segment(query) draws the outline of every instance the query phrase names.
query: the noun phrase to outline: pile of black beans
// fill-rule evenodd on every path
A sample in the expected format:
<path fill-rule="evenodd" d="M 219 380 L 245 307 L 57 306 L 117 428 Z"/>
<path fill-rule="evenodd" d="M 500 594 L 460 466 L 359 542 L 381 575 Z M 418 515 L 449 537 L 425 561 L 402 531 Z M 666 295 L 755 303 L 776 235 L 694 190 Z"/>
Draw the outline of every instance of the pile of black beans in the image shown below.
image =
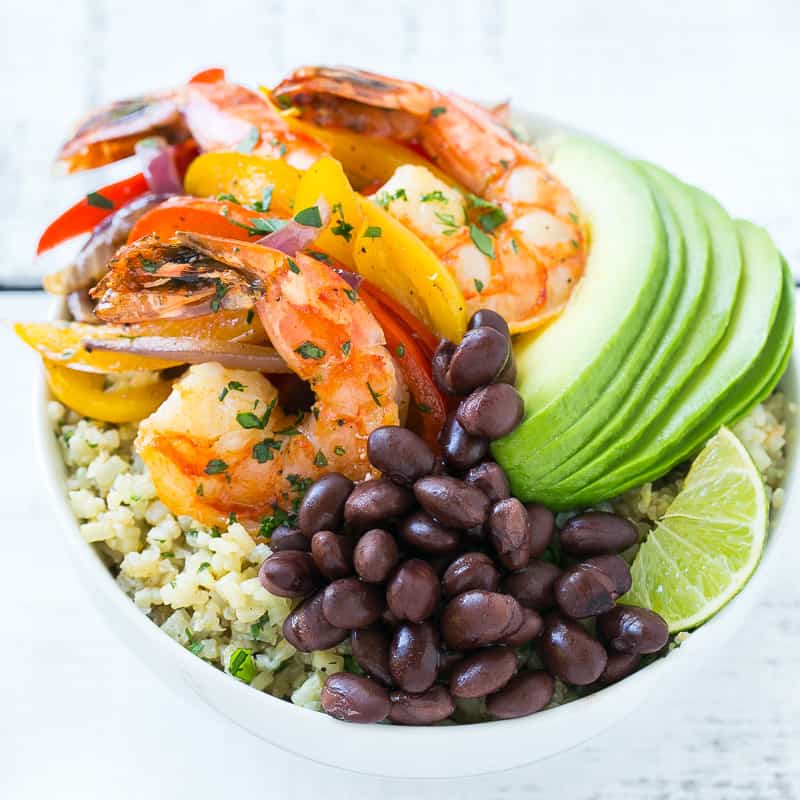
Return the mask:
<path fill-rule="evenodd" d="M 460 345 L 442 341 L 433 360 L 434 378 L 443 391 L 462 398 L 440 434 L 440 457 L 413 431 L 395 426 L 374 430 L 368 440 L 369 461 L 383 476 L 355 485 L 340 473 L 327 474 L 311 486 L 299 507 L 298 528 L 277 528 L 271 539 L 272 555 L 261 564 L 260 583 L 274 595 L 303 599 L 284 622 L 284 637 L 301 652 L 325 650 L 350 639 L 353 657 L 364 674 L 341 672 L 329 676 L 321 692 L 322 709 L 338 719 L 366 723 L 387 719 L 400 724 L 423 725 L 443 721 L 455 712 L 455 698 L 485 698 L 487 713 L 498 720 L 532 714 L 551 703 L 557 678 L 576 686 L 600 686 L 617 681 L 636 669 L 643 654 L 654 653 L 667 645 L 667 626 L 661 618 L 646 609 L 615 604 L 631 585 L 629 566 L 618 554 L 638 540 L 637 530 L 627 519 L 595 510 L 571 518 L 559 534 L 560 548 L 568 562 L 563 569 L 548 558 L 555 533 L 554 515 L 545 507 L 513 498 L 505 472 L 488 458 L 490 440 L 509 434 L 523 419 L 523 400 L 513 386 L 516 373 L 506 321 L 490 310 L 475 313 Z M 519 647 L 535 645 L 545 669 L 519 671 Z"/>

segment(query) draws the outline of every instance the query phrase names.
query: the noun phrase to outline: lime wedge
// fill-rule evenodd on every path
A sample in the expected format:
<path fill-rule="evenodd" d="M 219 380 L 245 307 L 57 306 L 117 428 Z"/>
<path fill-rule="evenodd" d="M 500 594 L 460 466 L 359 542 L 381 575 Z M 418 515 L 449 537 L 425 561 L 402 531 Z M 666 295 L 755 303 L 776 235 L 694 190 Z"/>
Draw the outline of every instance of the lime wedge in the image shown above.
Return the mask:
<path fill-rule="evenodd" d="M 633 588 L 619 601 L 652 609 L 665 619 L 672 633 L 696 627 L 718 611 L 741 590 L 756 567 L 762 552 L 767 530 L 768 504 L 761 476 L 744 446 L 731 431 L 723 427 L 709 442 L 693 463 L 682 488 L 659 523 L 639 549 L 632 566 Z"/>

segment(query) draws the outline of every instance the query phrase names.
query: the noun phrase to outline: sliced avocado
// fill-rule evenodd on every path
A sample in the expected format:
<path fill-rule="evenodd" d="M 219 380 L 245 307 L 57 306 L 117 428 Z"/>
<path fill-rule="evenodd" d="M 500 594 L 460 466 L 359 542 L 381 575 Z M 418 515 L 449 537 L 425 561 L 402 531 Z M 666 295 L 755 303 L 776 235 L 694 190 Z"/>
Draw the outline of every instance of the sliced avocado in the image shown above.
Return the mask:
<path fill-rule="evenodd" d="M 526 418 L 512 434 L 495 443 L 495 455 L 507 471 L 519 496 L 531 496 L 536 485 L 527 478 L 527 471 L 537 457 L 537 449 L 568 428 L 595 403 L 630 352 L 650 316 L 667 268 L 667 244 L 661 218 L 646 180 L 632 164 L 607 147 L 581 137 L 561 136 L 538 143 L 552 173 L 573 192 L 584 221 L 588 223 L 591 244 L 585 272 L 562 314 L 543 331 L 522 336 L 515 345 L 519 378 L 517 387 L 525 400 Z"/>
<path fill-rule="evenodd" d="M 780 255 L 765 231 L 749 222 L 737 221 L 736 228 L 740 241 L 744 266 L 742 281 L 733 315 L 724 336 L 714 351 L 686 385 L 667 411 L 657 419 L 647 433 L 645 447 L 631 452 L 629 456 L 601 478 L 574 495 L 559 501 L 557 507 L 586 506 L 617 495 L 629 488 L 663 475 L 693 452 L 719 427 L 735 418 L 758 398 L 779 365 L 785 349 L 782 321 L 778 314 L 785 291 L 785 272 Z"/>
<path fill-rule="evenodd" d="M 538 483 L 530 498 L 558 507 L 569 508 L 577 494 L 646 447 L 652 422 L 670 407 L 694 373 L 698 371 L 725 333 L 735 306 L 742 270 L 741 255 L 734 223 L 718 203 L 706 194 L 686 186 L 664 172 L 650 165 L 643 165 L 649 177 L 670 200 L 683 228 L 687 252 L 687 279 L 704 280 L 704 287 L 700 299 L 676 305 L 675 326 L 669 330 L 678 340 L 678 347 L 667 355 L 655 382 L 651 381 L 644 390 L 637 384 L 606 430 L 602 431 L 596 448 L 591 442 Z M 659 353 L 654 353 L 653 362 L 659 361 Z M 679 314 L 687 314 L 688 320 L 681 320 Z"/>
<path fill-rule="evenodd" d="M 636 396 L 640 399 L 657 374 L 657 368 L 678 344 L 682 326 L 673 324 L 677 307 L 686 306 L 689 299 L 696 306 L 701 297 L 708 257 L 708 242 L 706 237 L 706 253 L 692 287 L 693 296 L 687 299 L 683 292 L 686 280 L 684 237 L 677 219 L 668 200 L 653 182 L 649 183 L 669 242 L 666 275 L 643 328 L 614 375 L 587 413 L 582 414 L 571 426 L 536 450 L 536 458 L 527 466 L 526 477 L 529 482 L 548 482 L 549 474 L 577 451 L 596 450 L 595 441 L 604 437 L 611 420 L 615 420 L 622 404 L 628 405 L 635 393 L 631 386 L 638 389 Z M 705 230 L 699 222 L 700 236 L 705 236 Z M 691 320 L 684 319 L 683 328 Z"/>

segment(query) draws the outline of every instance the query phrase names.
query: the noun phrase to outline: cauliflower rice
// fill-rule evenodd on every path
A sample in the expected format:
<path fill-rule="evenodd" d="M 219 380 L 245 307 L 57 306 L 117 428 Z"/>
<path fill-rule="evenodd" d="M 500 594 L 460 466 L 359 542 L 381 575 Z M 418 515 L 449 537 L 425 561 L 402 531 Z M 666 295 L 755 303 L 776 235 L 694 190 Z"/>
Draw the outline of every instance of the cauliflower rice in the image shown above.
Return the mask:
<path fill-rule="evenodd" d="M 271 551 L 265 540 L 255 540 L 233 518 L 225 529 L 207 528 L 186 517 L 173 515 L 158 499 L 150 477 L 132 447 L 136 432 L 135 425 L 111 425 L 81 418 L 54 400 L 48 405 L 49 416 L 66 464 L 69 503 L 85 540 L 94 546 L 116 577 L 117 584 L 154 623 L 192 653 L 255 688 L 307 708 L 320 710 L 320 691 L 328 675 L 346 669 L 360 670 L 350 656 L 348 641 L 331 650 L 309 654 L 296 651 L 281 635 L 282 624 L 293 608 L 293 601 L 267 593 L 258 580 L 258 568 Z M 797 411 L 778 391 L 732 428 L 750 453 L 763 476 L 773 512 L 783 503 L 785 464 L 785 420 Z M 686 470 L 677 470 L 665 478 L 629 491 L 608 505 L 635 522 L 644 537 L 680 490 Z M 455 721 L 468 722 L 483 719 L 482 701 L 460 701 Z M 553 706 L 579 694 L 558 681 Z M 529 648 L 522 654 L 531 666 L 539 666 L 536 654 Z"/>

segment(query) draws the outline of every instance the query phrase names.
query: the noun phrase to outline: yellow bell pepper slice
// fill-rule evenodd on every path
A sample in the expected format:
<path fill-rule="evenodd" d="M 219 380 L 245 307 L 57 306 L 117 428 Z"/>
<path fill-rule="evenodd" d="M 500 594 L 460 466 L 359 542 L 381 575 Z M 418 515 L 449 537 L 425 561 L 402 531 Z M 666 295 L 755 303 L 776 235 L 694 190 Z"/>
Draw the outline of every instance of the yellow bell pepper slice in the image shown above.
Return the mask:
<path fill-rule="evenodd" d="M 184 180 L 184 187 L 187 193 L 200 197 L 215 197 L 220 194 L 231 194 L 241 203 L 254 203 L 262 200 L 265 188 L 273 186 L 270 210 L 282 215 L 291 215 L 292 203 L 297 191 L 301 173 L 282 159 L 268 159 L 260 156 L 235 152 L 210 152 L 199 156 L 191 163 Z"/>
<path fill-rule="evenodd" d="M 169 394 L 171 389 L 171 382 L 160 380 L 139 386 L 123 388 L 106 388 L 106 376 L 76 371 L 44 360 L 49 387 L 56 399 L 82 416 L 111 423 L 124 423 L 138 421 L 148 416 L 159 407 Z"/>
<path fill-rule="evenodd" d="M 384 210 L 366 198 L 358 196 L 365 219 L 355 239 L 353 252 L 357 271 L 418 316 L 438 335 L 459 343 L 466 328 L 466 304 L 460 289 L 451 274 L 436 256 L 418 236 Z"/>
<path fill-rule="evenodd" d="M 449 185 L 458 185 L 452 178 L 444 173 L 430 161 L 409 147 L 393 141 L 360 133 L 344 128 L 324 128 L 296 117 L 296 112 L 282 112 L 291 129 L 315 138 L 328 148 L 332 156 L 339 160 L 353 185 L 358 191 L 375 182 L 383 184 L 390 178 L 398 167 L 408 164 L 425 167 Z"/>
<path fill-rule="evenodd" d="M 155 320 L 125 326 L 95 325 L 63 321 L 15 323 L 14 330 L 21 339 L 49 361 L 85 372 L 110 373 L 165 369 L 179 362 L 148 358 L 132 354 L 99 351 L 87 352 L 82 345 L 84 339 L 102 339 L 133 338 L 141 336 L 189 337 L 200 339 L 214 339 L 259 344 L 267 340 L 258 318 L 248 319 L 248 312 L 239 310 L 221 310 L 217 313 L 189 319 Z"/>
<path fill-rule="evenodd" d="M 305 172 L 300 180 L 293 207 L 298 211 L 316 204 L 320 197 L 324 197 L 331 209 L 331 221 L 315 240 L 314 247 L 330 255 L 351 269 L 355 267 L 353 256 L 353 242 L 356 233 L 364 221 L 364 217 L 358 196 L 353 190 L 340 163 L 330 156 L 322 156 Z"/>

